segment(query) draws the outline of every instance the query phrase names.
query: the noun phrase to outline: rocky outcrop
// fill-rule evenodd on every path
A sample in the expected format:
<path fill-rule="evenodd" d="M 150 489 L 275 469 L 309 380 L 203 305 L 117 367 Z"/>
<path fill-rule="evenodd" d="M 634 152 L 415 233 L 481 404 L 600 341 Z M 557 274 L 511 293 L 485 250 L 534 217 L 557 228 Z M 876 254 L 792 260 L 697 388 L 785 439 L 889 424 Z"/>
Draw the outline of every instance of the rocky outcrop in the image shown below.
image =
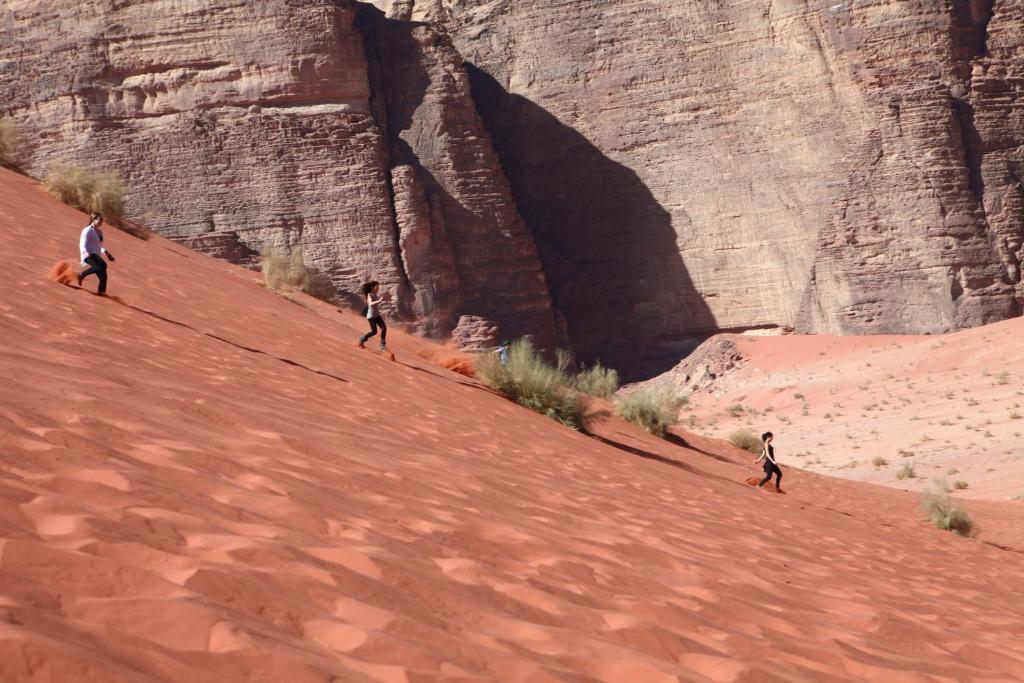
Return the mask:
<path fill-rule="evenodd" d="M 477 316 L 462 316 L 452 332 L 452 341 L 460 351 L 469 352 L 479 352 L 492 349 L 498 345 L 499 327 L 492 322 Z"/>
<path fill-rule="evenodd" d="M 28 172 L 42 176 L 58 162 L 119 170 L 129 184 L 128 214 L 161 232 L 214 255 L 252 264 L 262 247 L 301 247 L 308 265 L 326 274 L 340 291 L 353 293 L 366 278 L 378 278 L 395 303 L 394 313 L 414 320 L 423 332 L 449 333 L 461 315 L 478 315 L 497 322 L 505 335 L 533 334 L 550 347 L 558 341 L 548 291 L 533 241 L 518 213 L 488 135 L 476 113 L 463 63 L 444 35 L 427 26 L 388 20 L 375 8 L 349 0 L 269 0 L 261 3 L 213 2 L 60 3 L 13 0 L 0 12 L 0 108 L 36 144 Z"/>
<path fill-rule="evenodd" d="M 668 359 L 709 331 L 782 328 L 816 332 L 936 332 L 1019 315 L 1024 94 L 1024 11 L 1016 0 L 961 0 L 915 3 L 892 0 L 821 0 L 707 1 L 583 0 L 576 2 L 493 0 L 417 0 L 408 16 L 442 21 L 469 63 L 478 104 L 500 154 L 521 212 L 537 240 L 553 296 L 582 359 L 634 364 L 644 357 Z"/>
<path fill-rule="evenodd" d="M 745 364 L 747 360 L 739 351 L 735 342 L 735 335 L 717 335 L 700 344 L 696 349 L 669 371 L 647 381 L 623 387 L 621 393 L 626 394 L 639 389 L 656 389 L 669 388 L 676 396 L 686 397 L 698 391 L 711 390 L 717 382 Z"/>

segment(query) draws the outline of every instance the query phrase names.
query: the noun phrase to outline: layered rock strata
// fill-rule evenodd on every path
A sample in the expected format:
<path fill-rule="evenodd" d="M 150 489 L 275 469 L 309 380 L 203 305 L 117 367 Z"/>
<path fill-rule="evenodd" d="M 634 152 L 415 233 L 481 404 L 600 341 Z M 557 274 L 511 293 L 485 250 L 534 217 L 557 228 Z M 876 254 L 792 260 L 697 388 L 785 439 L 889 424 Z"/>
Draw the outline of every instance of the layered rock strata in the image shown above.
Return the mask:
<path fill-rule="evenodd" d="M 326 274 L 340 291 L 352 294 L 367 277 L 381 280 L 397 314 L 413 319 L 424 333 L 445 334 L 467 313 L 498 322 L 504 335 L 535 334 L 549 346 L 558 342 L 549 296 L 533 242 L 516 209 L 487 133 L 475 111 L 463 62 L 444 36 L 427 26 L 390 21 L 374 8 L 349 0 L 271 0 L 259 3 L 211 2 L 62 3 L 12 0 L 0 16 L 0 107 L 35 144 L 28 171 L 43 176 L 58 164 L 117 169 L 127 180 L 129 215 L 189 245 L 235 261 L 255 263 L 263 247 L 301 247 L 308 265 Z"/>
<path fill-rule="evenodd" d="M 952 0 L 913 3 L 901 0 L 611 1 L 418 0 L 392 11 L 445 24 L 471 68 L 477 102 L 494 139 L 521 211 L 538 242 L 556 306 L 565 311 L 572 339 L 583 357 L 630 362 L 714 330 L 773 328 L 835 333 L 938 332 L 1020 314 L 1020 271 L 1024 93 L 1024 10 L 1017 0 Z"/>

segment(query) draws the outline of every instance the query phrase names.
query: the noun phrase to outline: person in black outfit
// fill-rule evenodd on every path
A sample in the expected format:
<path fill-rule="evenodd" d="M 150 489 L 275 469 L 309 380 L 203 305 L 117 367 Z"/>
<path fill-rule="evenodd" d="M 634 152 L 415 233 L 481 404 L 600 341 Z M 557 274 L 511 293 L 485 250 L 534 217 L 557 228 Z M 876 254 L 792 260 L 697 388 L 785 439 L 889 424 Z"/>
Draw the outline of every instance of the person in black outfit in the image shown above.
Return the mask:
<path fill-rule="evenodd" d="M 370 331 L 359 338 L 358 346 L 363 349 L 368 339 L 376 335 L 379 327 L 381 336 L 380 345 L 380 351 L 386 351 L 386 344 L 387 326 L 381 314 L 380 306 L 383 301 L 383 297 L 380 293 L 379 283 L 375 280 L 364 284 L 361 289 L 365 303 L 364 314 L 370 326 Z"/>
<path fill-rule="evenodd" d="M 761 455 L 755 462 L 755 465 L 764 459 L 764 469 L 765 475 L 758 485 L 759 489 L 771 479 L 773 473 L 776 477 L 776 490 L 781 491 L 781 483 L 782 473 L 774 457 L 774 450 L 772 445 L 773 435 L 771 432 L 764 432 L 762 436 L 763 445 Z"/>

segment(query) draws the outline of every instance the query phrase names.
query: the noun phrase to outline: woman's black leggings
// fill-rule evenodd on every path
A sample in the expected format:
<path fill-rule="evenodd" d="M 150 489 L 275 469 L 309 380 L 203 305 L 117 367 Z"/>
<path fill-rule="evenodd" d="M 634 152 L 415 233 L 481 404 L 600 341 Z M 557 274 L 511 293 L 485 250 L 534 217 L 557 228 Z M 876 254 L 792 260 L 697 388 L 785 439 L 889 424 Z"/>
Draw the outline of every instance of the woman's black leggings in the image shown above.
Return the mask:
<path fill-rule="evenodd" d="M 381 338 L 381 342 L 382 344 L 386 343 L 387 325 L 381 316 L 376 316 L 368 319 L 371 331 L 359 338 L 361 343 L 365 343 L 370 338 L 377 334 L 378 327 L 380 328 Z"/>
<path fill-rule="evenodd" d="M 84 260 L 90 267 L 80 274 L 82 278 L 95 274 L 98 278 L 99 282 L 98 293 L 105 293 L 107 281 L 107 265 L 100 255 L 91 254 Z"/>
<path fill-rule="evenodd" d="M 781 469 L 776 465 L 772 465 L 770 464 L 765 466 L 765 476 L 757 486 L 762 486 L 770 480 L 773 474 L 777 476 L 776 483 L 776 488 L 780 488 L 782 475 Z"/>

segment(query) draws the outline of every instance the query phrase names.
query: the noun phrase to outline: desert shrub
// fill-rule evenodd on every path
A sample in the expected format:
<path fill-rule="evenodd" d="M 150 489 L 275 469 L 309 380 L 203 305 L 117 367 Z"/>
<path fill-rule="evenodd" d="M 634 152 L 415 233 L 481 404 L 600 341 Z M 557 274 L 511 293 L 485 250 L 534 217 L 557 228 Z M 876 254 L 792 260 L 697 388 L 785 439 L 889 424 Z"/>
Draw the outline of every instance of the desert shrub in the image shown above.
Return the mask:
<path fill-rule="evenodd" d="M 883 467 L 888 465 L 888 461 L 884 458 L 880 456 L 877 456 L 871 460 L 872 464 L 876 467 Z"/>
<path fill-rule="evenodd" d="M 327 277 L 305 265 L 303 253 L 301 248 L 294 249 L 289 252 L 272 247 L 263 249 L 260 254 L 260 267 L 267 288 L 277 293 L 286 295 L 295 291 L 301 291 L 326 301 L 332 302 L 336 300 L 337 294 L 336 290 Z"/>
<path fill-rule="evenodd" d="M 748 451 L 756 455 L 760 455 L 763 441 L 759 437 L 749 430 L 739 430 L 731 433 L 728 437 L 728 441 L 733 445 Z"/>
<path fill-rule="evenodd" d="M 679 422 L 679 411 L 685 400 L 675 394 L 674 390 L 668 387 L 650 387 L 636 390 L 616 401 L 615 408 L 619 416 L 657 436 L 663 436 L 667 428 Z"/>
<path fill-rule="evenodd" d="M 928 521 L 937 528 L 951 532 L 957 535 L 967 537 L 973 533 L 973 523 L 966 511 L 954 504 L 946 493 L 941 491 L 934 491 L 923 496 L 921 504 Z"/>
<path fill-rule="evenodd" d="M 50 194 L 66 204 L 85 212 L 99 212 L 116 225 L 123 213 L 125 189 L 124 183 L 115 171 L 98 171 L 71 166 L 58 166 L 43 181 L 44 186 Z"/>
<path fill-rule="evenodd" d="M 306 283 L 308 272 L 305 266 L 301 249 L 296 249 L 289 252 L 273 247 L 268 247 L 260 251 L 260 269 L 264 276 L 264 281 L 267 288 L 278 293 L 286 293 L 302 289 Z"/>
<path fill-rule="evenodd" d="M 0 165 L 13 167 L 17 165 L 18 149 L 18 138 L 16 129 L 14 123 L 8 119 L 0 119 Z"/>
<path fill-rule="evenodd" d="M 736 417 L 744 413 L 744 408 L 741 404 L 737 404 L 731 406 L 727 409 L 731 416 Z"/>
<path fill-rule="evenodd" d="M 967 489 L 969 485 L 967 481 L 963 480 L 956 480 L 954 483 L 954 488 L 958 490 L 962 490 Z"/>
<path fill-rule="evenodd" d="M 579 391 L 592 396 L 603 398 L 611 398 L 619 387 L 619 377 L 616 370 L 603 367 L 599 362 L 592 367 L 583 369 L 576 377 L 574 381 L 575 386 Z"/>
<path fill-rule="evenodd" d="M 897 479 L 902 480 L 910 478 L 916 478 L 916 474 L 914 464 L 910 462 L 905 462 L 900 468 L 896 475 Z"/>
<path fill-rule="evenodd" d="M 497 392 L 523 406 L 535 411 L 574 429 L 586 428 L 586 399 L 576 388 L 563 363 L 554 366 L 544 360 L 529 340 L 515 340 L 509 349 L 508 362 L 502 365 L 497 354 L 487 353 L 478 355 L 475 365 L 476 376 Z"/>

